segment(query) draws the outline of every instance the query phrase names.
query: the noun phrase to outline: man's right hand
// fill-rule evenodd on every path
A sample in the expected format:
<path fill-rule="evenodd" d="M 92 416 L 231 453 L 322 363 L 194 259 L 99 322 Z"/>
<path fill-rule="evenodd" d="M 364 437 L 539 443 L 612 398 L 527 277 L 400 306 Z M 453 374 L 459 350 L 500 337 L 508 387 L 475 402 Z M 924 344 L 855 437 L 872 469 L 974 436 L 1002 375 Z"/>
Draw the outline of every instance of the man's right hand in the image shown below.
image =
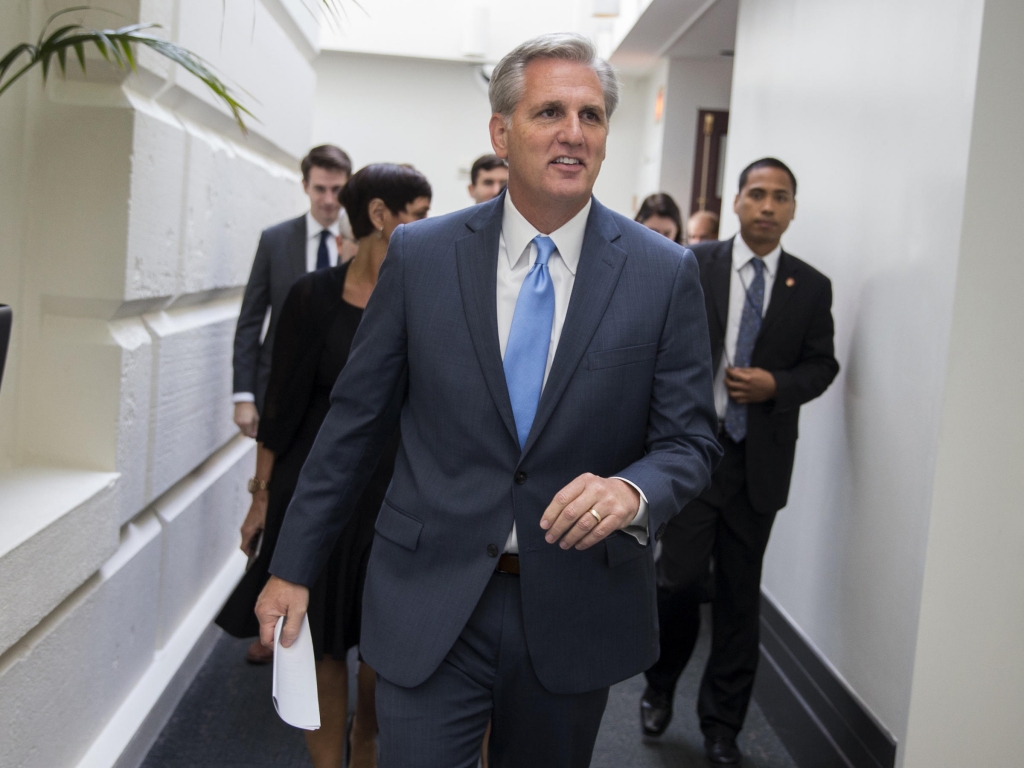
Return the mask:
<path fill-rule="evenodd" d="M 251 438 L 255 438 L 257 434 L 259 422 L 259 416 L 254 403 L 250 402 L 237 402 L 234 408 L 234 421 L 239 428 L 242 434 Z"/>
<path fill-rule="evenodd" d="M 290 647 L 297 637 L 308 607 L 309 591 L 307 587 L 284 580 L 272 575 L 257 600 L 255 611 L 260 626 L 260 640 L 265 647 L 273 647 L 275 628 L 279 617 L 286 616 L 281 635 L 281 643 L 283 647 Z"/>

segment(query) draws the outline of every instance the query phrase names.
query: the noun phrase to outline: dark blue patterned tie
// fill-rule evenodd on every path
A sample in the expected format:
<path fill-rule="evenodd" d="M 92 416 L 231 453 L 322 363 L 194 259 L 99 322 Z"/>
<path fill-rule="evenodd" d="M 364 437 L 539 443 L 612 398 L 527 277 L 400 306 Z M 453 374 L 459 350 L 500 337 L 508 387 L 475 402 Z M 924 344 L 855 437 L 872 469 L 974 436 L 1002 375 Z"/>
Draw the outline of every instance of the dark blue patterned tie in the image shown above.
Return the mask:
<path fill-rule="evenodd" d="M 549 350 L 555 305 L 554 289 L 547 264 L 556 247 L 554 240 L 539 234 L 533 240 L 537 248 L 537 257 L 519 292 L 503 361 L 503 366 L 521 448 L 525 446 L 539 403 Z"/>
<path fill-rule="evenodd" d="M 331 234 L 329 230 L 325 229 L 320 234 L 320 240 L 317 255 L 316 270 L 323 269 L 330 266 L 327 239 Z"/>
<path fill-rule="evenodd" d="M 753 351 L 761 325 L 765 287 L 763 259 L 756 257 L 750 260 L 756 274 L 750 285 L 745 291 L 745 298 L 733 362 L 733 367 L 746 368 L 750 366 Z M 748 406 L 739 404 L 730 398 L 726 409 L 725 428 L 728 435 L 737 443 L 746 437 Z"/>

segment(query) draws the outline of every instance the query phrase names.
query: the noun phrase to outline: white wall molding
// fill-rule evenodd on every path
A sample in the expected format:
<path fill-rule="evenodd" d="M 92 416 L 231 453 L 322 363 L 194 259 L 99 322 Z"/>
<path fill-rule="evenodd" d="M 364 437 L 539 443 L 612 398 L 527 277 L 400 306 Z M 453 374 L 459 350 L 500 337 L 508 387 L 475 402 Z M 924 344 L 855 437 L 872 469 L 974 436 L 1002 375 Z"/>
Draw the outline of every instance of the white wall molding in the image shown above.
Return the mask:
<path fill-rule="evenodd" d="M 206 655 L 190 656 L 197 646 L 208 655 L 212 647 L 208 633 L 212 621 L 244 571 L 245 559 L 241 552 L 235 552 L 228 559 L 216 577 L 162 649 L 155 654 L 152 663 L 77 764 L 76 768 L 128 768 L 139 764 L 204 660 Z M 173 692 L 172 696 L 165 698 L 165 692 Z M 135 742 L 136 734 L 142 738 Z M 132 751 L 125 754 L 130 745 Z"/>

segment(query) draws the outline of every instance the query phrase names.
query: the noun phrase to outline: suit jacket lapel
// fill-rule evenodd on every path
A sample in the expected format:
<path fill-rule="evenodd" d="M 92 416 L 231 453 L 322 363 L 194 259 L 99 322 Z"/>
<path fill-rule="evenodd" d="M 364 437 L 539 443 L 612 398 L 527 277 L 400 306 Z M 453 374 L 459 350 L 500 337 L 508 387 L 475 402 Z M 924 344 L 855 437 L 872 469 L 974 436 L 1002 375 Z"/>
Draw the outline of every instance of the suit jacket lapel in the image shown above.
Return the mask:
<path fill-rule="evenodd" d="M 498 338 L 496 296 L 498 251 L 504 201 L 504 194 L 495 197 L 496 202 L 481 204 L 479 213 L 466 223 L 471 233 L 455 242 L 460 290 L 473 346 L 479 360 L 488 389 L 511 436 L 518 445 L 518 436 L 502 363 Z"/>
<path fill-rule="evenodd" d="M 794 291 L 795 283 L 796 265 L 786 252 L 782 251 L 779 258 L 777 274 L 775 278 L 768 307 L 759 331 L 758 338 L 762 337 L 771 326 L 784 311 L 786 303 Z"/>
<path fill-rule="evenodd" d="M 578 366 L 598 327 L 613 293 L 626 260 L 626 253 L 613 242 L 622 237 L 611 215 L 595 198 L 587 225 L 570 301 L 550 373 L 544 387 L 532 427 L 523 450 L 523 457 L 528 452 L 554 411 L 556 406 Z"/>
<path fill-rule="evenodd" d="M 288 250 L 288 262 L 291 270 L 296 277 L 303 275 L 307 272 L 306 255 L 306 243 L 307 239 L 306 224 L 306 216 L 304 215 L 294 220 L 293 233 L 289 239 Z"/>
<path fill-rule="evenodd" d="M 731 275 L 732 269 L 732 239 L 722 242 L 721 246 L 716 252 L 709 267 L 710 271 L 708 278 L 712 302 L 717 316 L 718 324 L 723 339 L 727 325 Z"/>

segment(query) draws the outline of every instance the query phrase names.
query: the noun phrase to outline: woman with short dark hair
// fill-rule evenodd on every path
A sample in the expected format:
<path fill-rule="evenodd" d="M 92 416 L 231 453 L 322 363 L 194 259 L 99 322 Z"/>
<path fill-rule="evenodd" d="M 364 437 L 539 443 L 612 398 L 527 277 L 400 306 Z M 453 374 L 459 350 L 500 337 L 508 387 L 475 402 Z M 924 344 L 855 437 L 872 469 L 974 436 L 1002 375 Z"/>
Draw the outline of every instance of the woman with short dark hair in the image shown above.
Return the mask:
<path fill-rule="evenodd" d="M 683 228 L 680 209 L 671 196 L 666 193 L 657 193 L 649 196 L 644 200 L 635 218 L 636 221 L 665 236 L 676 243 L 682 244 Z"/>
<path fill-rule="evenodd" d="M 350 352 L 352 341 L 384 260 L 391 235 L 398 226 L 426 217 L 433 193 L 425 177 L 410 166 L 377 164 L 364 167 L 350 179 L 339 196 L 349 215 L 358 250 L 352 261 L 302 276 L 290 290 L 279 321 L 266 397 L 258 434 L 257 465 L 252 505 L 241 528 L 242 550 L 255 559 L 216 620 L 232 636 L 249 637 L 260 633 L 253 606 L 267 580 L 275 543 L 301 469 L 330 407 L 330 394 Z M 376 518 L 391 478 L 399 440 L 398 432 L 392 435 L 378 465 L 370 473 L 352 519 L 342 531 L 324 569 L 310 592 L 308 618 L 317 664 L 317 676 L 322 728 L 304 732 L 314 768 L 338 768 L 345 750 L 348 691 L 347 651 L 359 642 L 362 592 Z M 351 767 L 376 766 L 375 672 L 365 664 L 359 665 L 357 706 L 351 729 Z"/>

